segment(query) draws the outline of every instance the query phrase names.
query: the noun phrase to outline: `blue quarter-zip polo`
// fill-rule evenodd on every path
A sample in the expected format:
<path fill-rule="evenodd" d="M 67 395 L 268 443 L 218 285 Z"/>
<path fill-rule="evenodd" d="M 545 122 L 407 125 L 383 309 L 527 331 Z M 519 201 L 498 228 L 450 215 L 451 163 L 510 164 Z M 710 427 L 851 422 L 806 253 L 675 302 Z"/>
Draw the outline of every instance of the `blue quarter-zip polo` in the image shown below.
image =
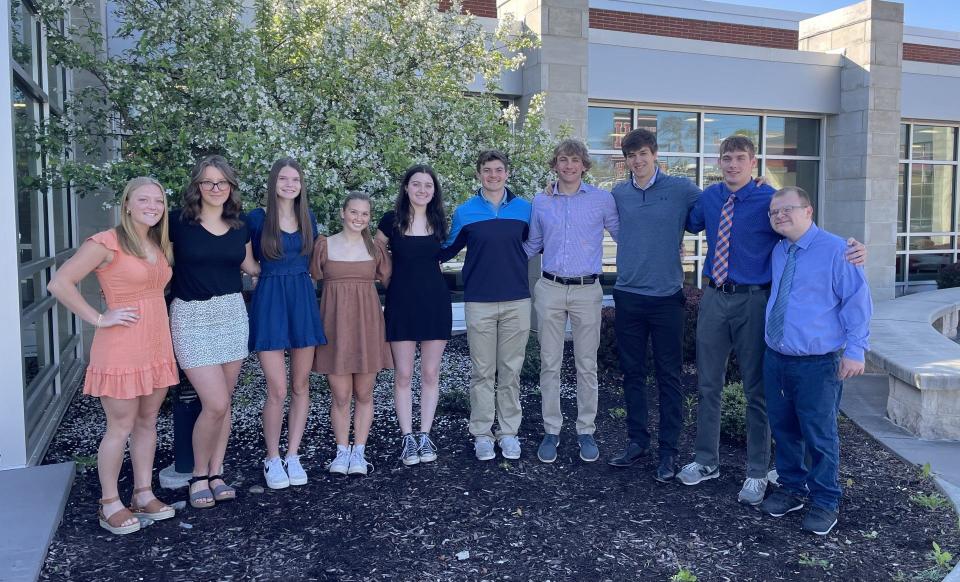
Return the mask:
<path fill-rule="evenodd" d="M 467 250 L 462 272 L 464 281 L 464 302 L 499 302 L 530 298 L 527 263 L 529 259 L 522 245 L 528 234 L 528 227 L 531 214 L 531 204 L 507 189 L 499 206 L 494 206 L 482 195 L 482 189 L 478 189 L 475 195 L 455 209 L 450 234 L 438 256 L 441 263 L 450 260 L 466 246 Z"/>

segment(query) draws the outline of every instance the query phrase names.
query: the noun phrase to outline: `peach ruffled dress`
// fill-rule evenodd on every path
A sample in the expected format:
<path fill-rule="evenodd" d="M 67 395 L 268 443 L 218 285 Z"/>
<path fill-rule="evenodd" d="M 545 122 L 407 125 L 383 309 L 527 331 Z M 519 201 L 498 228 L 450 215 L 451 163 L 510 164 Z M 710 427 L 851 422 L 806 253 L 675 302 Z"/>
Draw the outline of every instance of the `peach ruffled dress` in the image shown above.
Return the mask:
<path fill-rule="evenodd" d="M 171 268 L 162 252 L 157 255 L 155 264 L 121 250 L 115 229 L 95 234 L 89 239 L 113 251 L 113 261 L 95 271 L 109 309 L 136 306 L 140 319 L 132 327 L 116 326 L 97 329 L 92 343 L 83 394 L 121 399 L 130 399 L 151 394 L 157 389 L 177 384 L 179 380 L 173 350 L 167 308 L 164 298 L 164 290 L 172 275 Z"/>

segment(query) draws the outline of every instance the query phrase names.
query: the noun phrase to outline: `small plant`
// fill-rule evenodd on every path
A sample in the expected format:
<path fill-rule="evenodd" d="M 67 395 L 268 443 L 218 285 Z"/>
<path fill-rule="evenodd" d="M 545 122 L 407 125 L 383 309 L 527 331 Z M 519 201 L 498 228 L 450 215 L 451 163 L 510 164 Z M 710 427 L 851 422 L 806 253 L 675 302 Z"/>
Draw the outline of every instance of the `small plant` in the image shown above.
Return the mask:
<path fill-rule="evenodd" d="M 609 410 L 609 415 L 614 419 L 622 419 L 626 418 L 626 409 L 623 407 L 618 407 Z"/>
<path fill-rule="evenodd" d="M 541 363 L 540 356 L 540 344 L 535 334 L 530 334 L 525 350 L 525 357 L 520 374 L 520 378 L 521 382 L 535 384 L 539 384 Z"/>
<path fill-rule="evenodd" d="M 939 493 L 934 492 L 930 494 L 918 493 L 909 497 L 910 501 L 931 511 L 935 511 L 949 506 L 950 504 L 949 500 Z"/>
<path fill-rule="evenodd" d="M 866 539 L 872 540 L 877 539 L 878 535 L 879 535 L 877 531 L 876 530 L 872 530 L 868 532 L 861 532 L 861 535 Z"/>
<path fill-rule="evenodd" d="M 932 470 L 929 462 L 923 465 L 920 469 L 919 476 L 921 480 L 928 481 L 932 478 Z"/>
<path fill-rule="evenodd" d="M 686 413 L 685 425 L 690 426 L 696 421 L 696 413 L 698 401 L 696 394 L 691 394 L 686 397 L 684 404 Z"/>
<path fill-rule="evenodd" d="M 936 565 L 936 567 L 944 571 L 949 570 L 953 561 L 953 557 L 951 553 L 942 549 L 937 542 L 932 542 L 933 549 L 927 556 L 934 561 Z"/>
<path fill-rule="evenodd" d="M 77 470 L 82 472 L 89 468 L 95 467 L 97 464 L 97 454 L 87 456 L 83 455 L 72 455 L 72 459 L 77 466 Z"/>
<path fill-rule="evenodd" d="M 746 400 L 741 382 L 726 385 L 723 389 L 721 399 L 721 413 L 720 426 L 721 434 L 731 439 L 744 441 L 746 433 Z"/>
<path fill-rule="evenodd" d="M 828 560 L 820 558 L 816 558 L 806 553 L 801 553 L 798 562 L 800 566 L 821 568 L 825 571 L 832 569 L 832 565 Z"/>
<path fill-rule="evenodd" d="M 454 416 L 469 416 L 470 408 L 470 403 L 469 394 L 464 389 L 453 389 L 441 392 L 438 402 L 437 413 L 441 415 Z"/>
<path fill-rule="evenodd" d="M 511 468 L 511 463 L 506 460 L 504 460 L 499 463 L 499 467 L 503 470 L 508 472 Z"/>
<path fill-rule="evenodd" d="M 696 575 L 688 569 L 682 567 L 670 578 L 670 582 L 697 582 L 698 579 Z"/>

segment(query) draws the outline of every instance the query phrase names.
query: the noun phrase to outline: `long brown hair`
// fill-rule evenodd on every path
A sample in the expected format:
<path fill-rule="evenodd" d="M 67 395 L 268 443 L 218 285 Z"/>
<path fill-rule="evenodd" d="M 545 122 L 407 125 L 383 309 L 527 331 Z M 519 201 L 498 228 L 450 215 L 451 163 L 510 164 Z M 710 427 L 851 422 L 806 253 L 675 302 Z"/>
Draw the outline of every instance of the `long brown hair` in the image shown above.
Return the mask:
<path fill-rule="evenodd" d="M 354 200 L 366 201 L 372 212 L 372 203 L 369 195 L 363 192 L 357 191 L 352 191 L 347 194 L 340 209 L 345 212 L 349 203 Z M 376 258 L 376 251 L 372 236 L 368 228 L 363 229 L 362 234 L 363 240 L 366 247 L 367 251 L 371 258 Z"/>
<path fill-rule="evenodd" d="M 239 186 L 236 174 L 227 161 L 221 155 L 210 155 L 200 160 L 194 167 L 191 173 L 190 182 L 184 192 L 181 219 L 197 224 L 200 220 L 202 205 L 202 198 L 199 185 L 204 170 L 209 167 L 213 167 L 220 171 L 229 184 L 231 189 L 229 197 L 223 206 L 222 218 L 230 228 L 243 228 L 244 222 L 240 217 L 242 206 L 240 199 Z"/>
<path fill-rule="evenodd" d="M 132 218 L 127 209 L 129 199 L 135 191 L 143 187 L 152 185 L 157 187 L 163 195 L 164 201 L 164 210 L 160 221 L 148 230 L 147 237 L 161 249 L 169 264 L 173 263 L 172 245 L 169 238 L 168 219 L 168 209 L 165 190 L 161 184 L 156 179 L 149 177 L 137 177 L 128 181 L 120 197 L 121 216 L 120 223 L 115 229 L 120 247 L 127 253 L 143 259 L 147 258 L 141 240 L 136 231 Z"/>
<path fill-rule="evenodd" d="M 298 227 L 301 237 L 301 255 L 309 255 L 313 246 L 313 230 L 309 210 L 309 205 L 303 171 L 297 161 L 289 157 L 285 157 L 277 160 L 271 168 L 267 185 L 267 201 L 265 221 L 260 243 L 262 252 L 265 257 L 275 260 L 282 258 L 283 250 L 277 195 L 277 185 L 280 171 L 287 166 L 297 171 L 300 179 L 300 193 L 294 200 L 294 213 L 298 221 Z"/>
<path fill-rule="evenodd" d="M 395 225 L 400 236 L 404 236 L 407 229 L 413 221 L 413 212 L 407 191 L 407 186 L 414 175 L 418 173 L 424 173 L 430 176 L 434 185 L 434 196 L 428 204 L 426 210 L 426 216 L 431 235 L 442 243 L 447 237 L 447 225 L 443 202 L 441 186 L 434 171 L 429 165 L 418 164 L 408 168 L 400 182 L 399 192 L 394 206 L 395 214 Z"/>

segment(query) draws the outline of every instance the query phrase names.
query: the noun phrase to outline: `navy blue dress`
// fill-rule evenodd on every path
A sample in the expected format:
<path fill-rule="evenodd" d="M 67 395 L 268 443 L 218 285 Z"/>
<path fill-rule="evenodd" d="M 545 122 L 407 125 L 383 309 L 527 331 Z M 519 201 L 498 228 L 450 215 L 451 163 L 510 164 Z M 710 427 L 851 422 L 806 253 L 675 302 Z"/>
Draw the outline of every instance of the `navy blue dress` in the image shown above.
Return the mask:
<path fill-rule="evenodd" d="M 258 283 L 253 293 L 249 311 L 250 321 L 249 350 L 257 352 L 301 348 L 327 344 L 314 285 L 309 273 L 310 255 L 301 254 L 302 237 L 299 232 L 293 233 L 281 232 L 283 244 L 283 256 L 276 260 L 265 257 L 262 252 L 261 239 L 266 216 L 264 209 L 256 209 L 245 216 L 250 233 L 254 256 L 260 262 L 261 272 Z M 310 216 L 313 233 L 317 236 L 317 224 L 312 212 Z"/>

